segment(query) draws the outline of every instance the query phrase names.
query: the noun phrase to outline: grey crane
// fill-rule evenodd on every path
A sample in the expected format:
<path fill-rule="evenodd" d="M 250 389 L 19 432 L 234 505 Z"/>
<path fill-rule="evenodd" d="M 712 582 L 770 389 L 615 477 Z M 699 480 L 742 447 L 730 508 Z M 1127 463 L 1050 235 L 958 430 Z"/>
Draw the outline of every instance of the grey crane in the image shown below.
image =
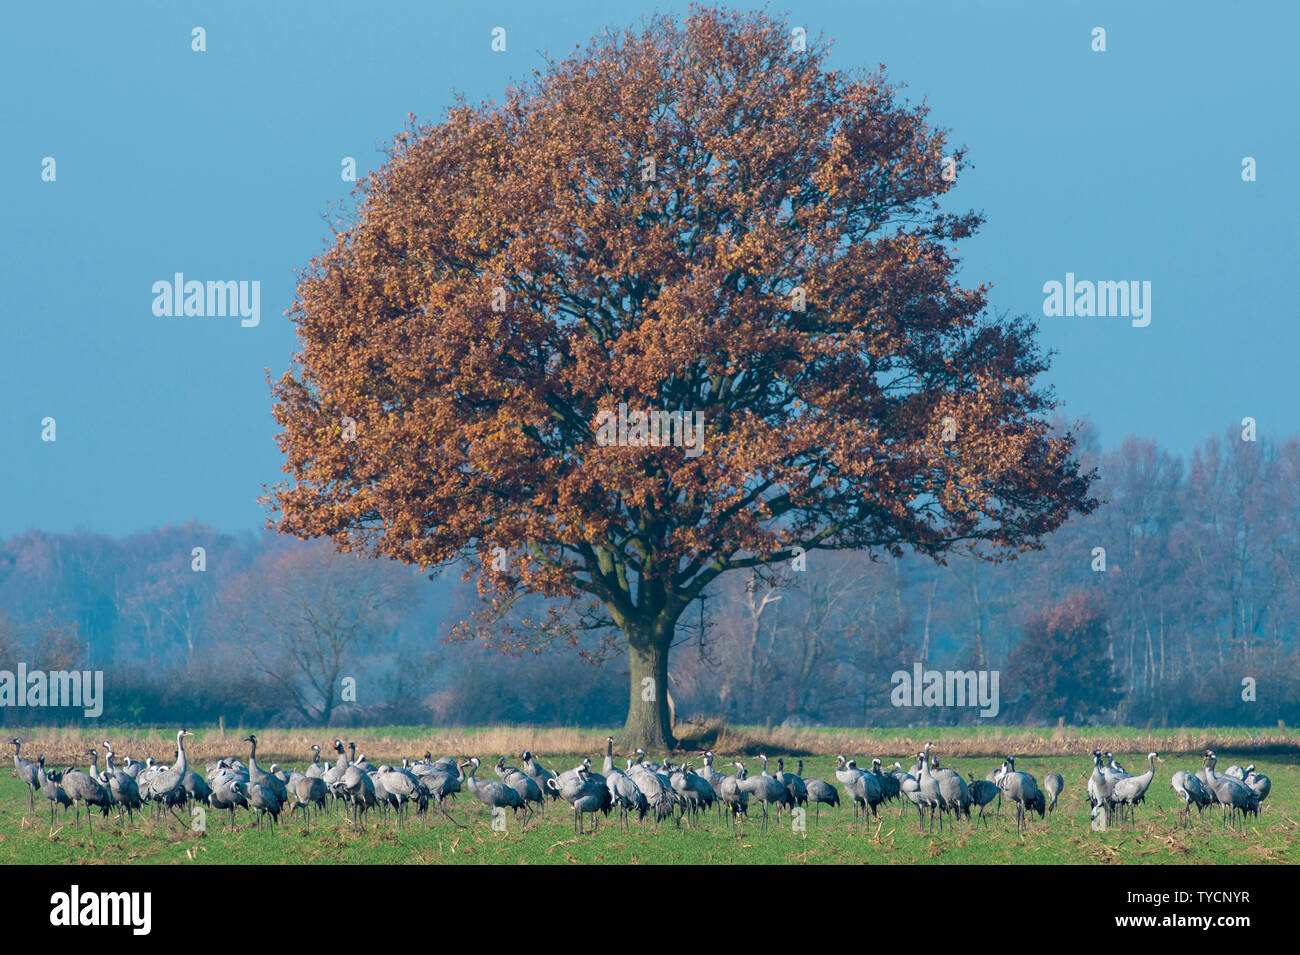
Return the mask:
<path fill-rule="evenodd" d="M 854 827 L 858 825 L 858 815 L 860 809 L 865 820 L 868 809 L 875 816 L 877 805 L 883 801 L 883 793 L 874 778 L 856 767 L 856 760 L 848 759 L 841 754 L 836 757 L 836 778 L 844 790 L 846 796 L 852 800 L 854 805 Z"/>
<path fill-rule="evenodd" d="M 698 774 L 717 792 L 722 780 L 726 778 L 724 774 L 715 770 L 713 765 L 715 757 L 713 751 L 705 751 L 700 754 L 703 764 Z"/>
<path fill-rule="evenodd" d="M 261 830 L 265 817 L 270 816 L 269 826 L 273 832 L 278 822 L 278 818 L 283 806 L 283 802 L 274 790 L 260 782 L 253 780 L 248 783 L 246 789 L 249 808 L 257 813 L 257 828 Z"/>
<path fill-rule="evenodd" d="M 349 804 L 354 822 L 361 824 L 365 813 L 378 803 L 373 779 L 356 765 L 351 764 L 343 748 L 342 740 L 335 740 L 335 748 L 339 759 L 336 767 L 339 771 L 331 788 L 335 795 Z M 329 785 L 329 771 L 323 777 Z"/>
<path fill-rule="evenodd" d="M 249 808 L 246 779 L 223 766 L 212 775 L 208 803 L 214 810 L 225 810 L 229 811 L 230 826 L 233 831 L 235 821 L 235 811 L 237 807 Z"/>
<path fill-rule="evenodd" d="M 931 763 L 931 774 L 939 785 L 940 797 L 945 810 L 954 814 L 957 819 L 964 815 L 969 821 L 972 798 L 965 782 L 955 770 L 940 767 L 938 757 L 933 757 Z"/>
<path fill-rule="evenodd" d="M 1199 777 L 1192 773 L 1179 770 L 1171 776 L 1171 786 L 1185 804 L 1185 808 L 1180 815 L 1180 819 L 1190 820 L 1190 812 L 1192 805 L 1197 806 L 1198 814 L 1213 803 L 1213 798 Z"/>
<path fill-rule="evenodd" d="M 746 792 L 752 800 L 761 804 L 763 811 L 759 832 L 766 832 L 769 812 L 768 806 L 775 803 L 778 808 L 778 822 L 781 807 L 788 804 L 790 797 L 788 791 L 772 776 L 766 772 L 766 756 L 759 755 L 764 764 L 764 771 L 759 776 L 749 776 L 745 770 L 744 764 L 738 761 L 734 764 L 740 772 L 739 787 L 742 792 Z"/>
<path fill-rule="evenodd" d="M 47 775 L 44 768 L 45 757 L 42 753 L 38 759 L 37 767 L 38 773 L 38 784 L 44 796 L 50 802 L 51 828 L 55 821 L 55 809 L 61 805 L 65 810 L 71 806 L 72 802 L 58 780 Z"/>
<path fill-rule="evenodd" d="M 1017 831 L 1021 830 L 1025 827 L 1027 812 L 1037 811 L 1041 819 L 1045 814 L 1045 799 L 1034 778 L 1030 773 L 1015 771 L 1014 756 L 1008 755 L 1005 760 L 1006 771 L 998 781 L 998 785 L 1004 796 L 1016 803 L 1017 809 Z"/>
<path fill-rule="evenodd" d="M 968 786 L 973 805 L 977 806 L 979 810 L 979 819 L 983 820 L 987 827 L 987 819 L 984 811 L 986 806 L 997 798 L 1000 792 L 996 784 L 987 780 L 975 780 L 973 774 L 968 774 L 969 779 Z"/>
<path fill-rule="evenodd" d="M 479 757 L 472 757 L 469 761 L 461 766 L 462 770 L 468 766 L 464 787 L 483 804 L 493 810 L 508 808 L 514 810 L 516 814 L 522 809 L 526 815 L 532 811 L 530 809 L 516 790 L 497 780 L 478 780 L 475 774 L 480 765 Z"/>
<path fill-rule="evenodd" d="M 374 773 L 378 768 L 368 762 L 364 753 L 358 758 L 356 754 L 356 750 L 357 744 L 353 741 L 348 743 L 348 747 L 351 755 L 351 763 L 356 766 L 363 772 L 368 774 Z"/>
<path fill-rule="evenodd" d="M 566 773 L 548 780 L 548 787 L 555 791 L 573 807 L 575 830 L 580 836 L 583 832 L 583 816 L 589 814 L 593 816 L 593 833 L 598 831 L 598 819 L 595 814 L 603 810 L 607 812 L 611 802 L 611 798 L 606 780 L 597 780 L 597 774 L 592 774 L 585 764 L 578 767 L 571 773 Z"/>
<path fill-rule="evenodd" d="M 612 737 L 607 737 L 608 749 L 603 769 L 612 804 L 619 812 L 620 829 L 630 827 L 630 813 L 637 812 L 638 820 L 643 823 L 649 810 L 649 803 L 645 795 L 628 774 L 613 764 Z M 558 798 L 558 793 L 552 790 L 552 794 Z"/>
<path fill-rule="evenodd" d="M 657 777 L 668 796 L 673 807 L 678 803 L 677 793 L 672 789 L 670 775 L 664 771 L 664 767 L 648 760 L 645 749 L 637 748 L 634 753 L 639 769 L 652 774 Z M 649 791 L 642 787 L 649 799 Z"/>
<path fill-rule="evenodd" d="M 312 776 L 295 773 L 287 787 L 293 800 L 290 810 L 290 815 L 301 809 L 306 822 L 306 828 L 310 830 L 310 820 L 311 808 L 315 806 L 318 813 L 323 812 L 325 808 L 325 800 L 329 793 L 328 787 L 321 776 Z"/>
<path fill-rule="evenodd" d="M 1056 806 L 1059 796 L 1063 790 L 1064 782 L 1063 777 L 1058 773 L 1053 772 L 1045 775 L 1043 787 L 1048 800 L 1048 804 L 1047 809 L 1049 813 L 1053 812 Z"/>
<path fill-rule="evenodd" d="M 320 758 L 321 748 L 319 744 L 315 744 L 310 748 L 313 754 L 311 763 L 304 772 L 304 775 L 310 777 L 322 777 L 324 772 Z"/>
<path fill-rule="evenodd" d="M 188 770 L 188 764 L 183 743 L 184 738 L 194 735 L 184 728 L 177 732 L 177 758 L 175 764 L 169 769 L 161 771 L 150 779 L 148 793 L 149 797 L 158 801 L 161 809 L 165 806 L 175 815 L 174 806 L 184 797 L 185 791 L 183 785 L 185 775 Z M 177 815 L 178 821 L 183 821 Z"/>
<path fill-rule="evenodd" d="M 801 806 L 806 804 L 808 800 L 808 794 L 805 781 L 803 780 L 800 772 L 790 773 L 784 771 L 784 757 L 778 759 L 778 771 L 774 776 L 788 790 L 794 806 Z M 800 760 L 800 770 L 803 764 Z"/>
<path fill-rule="evenodd" d="M 1258 796 L 1261 811 L 1264 803 L 1271 791 L 1271 780 L 1266 776 L 1257 772 L 1254 764 L 1247 766 L 1244 781 Z"/>
<path fill-rule="evenodd" d="M 1226 826 L 1229 812 L 1235 815 L 1240 812 L 1243 828 L 1246 813 L 1258 813 L 1259 799 L 1257 793 L 1243 782 L 1227 775 L 1214 771 L 1214 765 L 1217 758 L 1212 751 L 1207 750 L 1206 759 L 1207 763 L 1206 772 L 1209 778 L 1206 786 L 1210 793 L 1222 808 L 1224 825 Z"/>
<path fill-rule="evenodd" d="M 110 793 L 121 810 L 131 817 L 136 809 L 140 809 L 143 805 L 136 780 L 123 771 L 114 768 L 114 753 L 109 741 L 105 739 L 107 773 L 109 777 L 109 785 Z"/>
<path fill-rule="evenodd" d="M 1113 782 L 1106 775 L 1102 752 L 1098 748 L 1092 752 L 1094 766 L 1087 785 L 1087 790 L 1090 806 L 1094 811 L 1103 806 L 1108 813 L 1113 808 L 1112 791 Z"/>
<path fill-rule="evenodd" d="M 374 790 L 376 803 L 386 815 L 390 809 L 396 809 L 400 802 L 395 795 L 388 792 L 376 769 L 365 773 L 369 779 Z"/>
<path fill-rule="evenodd" d="M 1135 816 L 1135 807 L 1142 802 L 1155 776 L 1155 763 L 1158 755 L 1153 752 L 1148 754 L 1148 771 L 1136 776 L 1124 776 L 1116 780 L 1112 788 L 1112 801 L 1118 806 L 1128 808 L 1131 821 Z"/>
<path fill-rule="evenodd" d="M 70 766 L 62 775 L 61 784 L 67 796 L 71 800 L 76 814 L 78 829 L 81 805 L 86 807 L 88 828 L 94 829 L 91 825 L 91 806 L 98 808 L 103 816 L 107 816 L 111 805 L 112 797 L 96 778 Z"/>
<path fill-rule="evenodd" d="M 747 792 L 740 790 L 740 776 L 717 774 L 722 777 L 715 787 L 715 791 L 718 795 L 720 806 L 727 816 L 729 823 L 734 827 L 736 817 L 747 814 L 749 796 Z"/>
<path fill-rule="evenodd" d="M 996 786 L 1006 770 L 1005 764 L 1001 764 L 986 775 L 986 781 L 993 782 Z M 1001 798 L 1001 791 L 999 787 L 997 802 L 995 809 L 995 815 L 1000 814 Z"/>
<path fill-rule="evenodd" d="M 683 815 L 689 810 L 692 820 L 699 814 L 711 808 L 717 797 L 712 787 L 704 778 L 693 772 L 683 763 L 670 773 L 670 783 L 676 793 L 683 808 Z"/>
<path fill-rule="evenodd" d="M 460 766 L 453 761 L 453 772 L 448 772 L 441 769 L 431 771 L 418 776 L 421 788 L 425 790 L 428 798 L 426 802 L 432 802 L 439 811 L 450 821 L 459 828 L 466 828 L 447 813 L 444 802 L 460 792 L 466 778 L 461 770 Z"/>
<path fill-rule="evenodd" d="M 445 772 L 454 775 L 458 774 L 461 770 L 459 762 L 455 759 L 451 757 L 441 757 L 433 762 L 432 766 L 435 771 Z M 426 760 L 432 754 L 426 753 Z"/>
<path fill-rule="evenodd" d="M 523 772 L 536 783 L 542 792 L 554 799 L 559 799 L 559 794 L 548 787 L 547 780 L 556 776 L 554 772 L 547 769 L 537 762 L 532 751 L 526 749 L 520 754 Z"/>
<path fill-rule="evenodd" d="M 891 773 L 885 773 L 882 768 L 883 764 L 881 759 L 877 757 L 872 759 L 872 767 L 870 773 L 877 782 L 881 790 L 885 801 L 900 798 L 900 783 L 898 778 Z"/>
<path fill-rule="evenodd" d="M 941 833 L 943 828 L 943 815 L 947 808 L 940 790 L 938 779 L 932 774 L 927 754 L 923 751 L 920 755 L 920 764 L 919 789 L 921 804 L 930 810 L 930 830 L 933 830 L 936 811 L 938 812 Z"/>
<path fill-rule="evenodd" d="M 815 815 L 815 822 L 819 823 L 819 812 L 821 803 L 834 807 L 838 807 L 840 803 L 839 791 L 827 781 L 815 777 L 804 779 L 809 801 L 814 805 Z"/>
<path fill-rule="evenodd" d="M 626 773 L 644 794 L 654 818 L 656 827 L 666 818 L 673 816 L 678 798 L 669 781 L 663 775 L 652 770 L 643 761 L 644 751 L 638 749 L 634 755 L 639 758 L 635 761 L 629 756 Z"/>
<path fill-rule="evenodd" d="M 409 811 L 409 804 L 413 802 L 419 804 L 425 797 L 415 776 L 408 772 L 385 765 L 381 765 L 377 772 L 385 790 L 396 800 L 397 818 L 399 829 L 404 823 L 404 817 Z"/>
<path fill-rule="evenodd" d="M 250 760 L 248 766 L 249 781 L 266 787 L 276 796 L 281 806 L 289 799 L 285 780 L 273 772 L 262 770 L 258 765 L 256 759 L 256 752 L 258 741 L 255 734 L 251 734 L 242 740 L 250 744 Z"/>
<path fill-rule="evenodd" d="M 10 740 L 10 744 L 15 748 L 14 758 L 15 774 L 29 789 L 29 808 L 34 810 L 34 795 L 40 784 L 36 765 L 25 759 L 21 758 L 20 753 L 22 742 L 20 738 L 15 737 Z"/>
<path fill-rule="evenodd" d="M 515 767 L 507 767 L 503 757 L 494 766 L 497 775 L 505 784 L 516 790 L 526 803 L 535 803 L 540 807 L 544 807 L 544 796 L 540 787 L 536 781 Z"/>

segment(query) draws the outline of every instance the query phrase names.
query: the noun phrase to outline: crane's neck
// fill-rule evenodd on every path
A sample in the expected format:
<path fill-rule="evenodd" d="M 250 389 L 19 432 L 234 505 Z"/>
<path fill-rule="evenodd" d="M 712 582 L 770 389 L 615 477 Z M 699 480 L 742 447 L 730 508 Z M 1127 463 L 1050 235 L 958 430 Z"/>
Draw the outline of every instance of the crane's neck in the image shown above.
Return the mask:
<path fill-rule="evenodd" d="M 182 731 L 177 738 L 177 754 L 176 769 L 183 775 L 187 769 L 187 759 L 183 744 L 184 734 Z"/>

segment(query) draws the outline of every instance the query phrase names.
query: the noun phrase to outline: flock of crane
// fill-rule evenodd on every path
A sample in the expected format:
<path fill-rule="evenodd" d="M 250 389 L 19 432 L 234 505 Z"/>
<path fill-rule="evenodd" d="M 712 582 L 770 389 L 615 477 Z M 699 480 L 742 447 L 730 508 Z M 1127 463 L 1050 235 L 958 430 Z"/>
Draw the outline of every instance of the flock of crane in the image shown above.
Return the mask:
<path fill-rule="evenodd" d="M 91 748 L 89 770 L 46 771 L 44 754 L 34 764 L 21 756 L 22 739 L 13 738 L 15 774 L 29 787 L 29 806 L 34 809 L 37 791 L 49 801 L 52 827 L 57 808 L 73 808 L 78 828 L 83 807 L 90 827 L 92 811 L 128 818 L 148 809 L 161 819 L 168 811 L 184 824 L 177 809 L 228 810 L 232 830 L 238 808 L 255 813 L 257 829 L 278 824 L 281 813 L 302 811 L 306 825 L 332 801 L 359 825 L 372 808 L 394 816 L 398 827 L 406 826 L 412 806 L 422 815 L 433 807 L 455 826 L 465 827 L 448 813 L 446 802 L 464 790 L 492 811 L 494 825 L 509 810 L 527 820 L 551 798 L 571 805 L 575 832 L 586 832 L 585 817 L 591 816 L 594 832 L 601 816 L 616 813 L 621 829 L 633 820 L 691 824 L 715 806 L 734 825 L 749 817 L 752 806 L 761 810 L 760 830 L 767 829 L 769 810 L 788 811 L 806 824 L 806 810 L 852 800 L 855 828 L 891 800 L 916 806 L 919 828 L 944 826 L 945 816 L 987 822 L 985 807 L 1004 798 L 1015 804 L 1018 832 L 1033 811 L 1041 818 L 1055 809 L 1065 783 L 1060 773 L 1046 773 L 1041 787 L 1032 774 L 1017 770 L 1010 755 L 982 781 L 941 766 L 928 742 L 908 770 L 896 761 L 887 772 L 877 757 L 866 771 L 844 755 L 836 757 L 835 784 L 803 775 L 803 759 L 791 773 L 779 758 L 775 775 L 768 772 L 768 758 L 761 754 L 762 772 L 751 776 L 742 761 L 733 761 L 734 775 L 717 771 L 713 752 L 704 752 L 698 772 L 682 764 L 649 762 L 642 748 L 625 757 L 625 768 L 616 767 L 612 737 L 607 737 L 603 771 L 594 772 L 590 757 L 574 768 L 556 773 L 542 766 L 528 749 L 520 753 L 521 767 L 508 766 L 503 758 L 493 766 L 497 779 L 477 779 L 480 759 L 431 758 L 375 767 L 340 739 L 333 740 L 335 762 L 321 761 L 321 746 L 312 746 L 312 761 L 302 773 L 257 765 L 257 736 L 244 737 L 250 748 L 247 765 L 235 757 L 207 762 L 203 776 L 188 764 L 184 746 L 189 731 L 180 729 L 172 766 L 126 758 L 119 768 L 111 743 L 105 740 L 105 768 L 99 768 L 99 751 Z M 1206 749 L 1201 770 L 1174 772 L 1170 784 L 1185 805 L 1179 820 L 1190 820 L 1191 810 L 1220 805 L 1224 819 L 1257 815 L 1272 785 L 1253 765 L 1216 772 L 1216 754 Z M 1128 774 L 1110 752 L 1095 751 L 1087 791 L 1092 817 L 1133 818 L 1155 778 L 1157 754 L 1149 753 L 1146 773 Z"/>

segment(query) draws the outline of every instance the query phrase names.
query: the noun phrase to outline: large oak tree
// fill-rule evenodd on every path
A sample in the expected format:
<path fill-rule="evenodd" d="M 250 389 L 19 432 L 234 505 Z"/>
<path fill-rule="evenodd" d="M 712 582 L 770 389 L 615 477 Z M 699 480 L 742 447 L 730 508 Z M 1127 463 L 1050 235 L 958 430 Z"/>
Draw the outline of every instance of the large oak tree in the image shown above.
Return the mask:
<path fill-rule="evenodd" d="M 1028 322 L 988 314 L 985 289 L 958 286 L 954 242 L 972 234 L 982 217 L 940 208 L 964 158 L 882 74 L 854 75 L 828 68 L 826 46 L 763 14 L 696 9 L 684 19 L 656 18 L 627 33 L 601 36 L 508 92 L 502 104 L 456 105 L 442 123 L 412 126 L 395 138 L 388 162 L 359 186 L 356 215 L 302 277 L 292 313 L 302 344 L 295 367 L 273 386 L 288 481 L 271 492 L 280 530 L 301 536 L 330 535 L 339 548 L 392 556 L 432 569 L 469 557 L 490 610 L 476 624 L 503 646 L 538 648 L 592 629 L 616 636 L 631 665 L 627 743 L 672 744 L 666 685 L 669 650 L 680 616 L 721 573 L 783 562 L 824 549 L 916 550 L 940 559 L 949 548 L 979 541 L 987 554 L 1030 548 L 1074 511 L 1093 507 L 1068 434 L 1054 436 L 1044 418 L 1055 402 L 1034 380 L 1047 367 Z M 704 450 L 598 442 L 598 425 L 623 402 L 629 409 L 702 414 Z M 544 612 L 505 614 L 524 593 L 543 596 Z"/>

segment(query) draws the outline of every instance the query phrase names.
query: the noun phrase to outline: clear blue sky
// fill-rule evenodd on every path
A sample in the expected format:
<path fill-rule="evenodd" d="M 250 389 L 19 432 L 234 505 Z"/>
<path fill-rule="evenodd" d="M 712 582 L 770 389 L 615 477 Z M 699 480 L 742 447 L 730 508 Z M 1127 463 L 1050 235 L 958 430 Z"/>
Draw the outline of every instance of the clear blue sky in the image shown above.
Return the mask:
<path fill-rule="evenodd" d="M 231 531 L 261 526 L 257 496 L 280 475 L 264 369 L 283 371 L 296 345 L 284 311 L 292 299 L 296 271 L 324 246 L 323 212 L 350 192 L 339 176 L 341 157 L 355 156 L 360 174 L 382 160 L 380 144 L 400 129 L 407 113 L 440 119 L 456 90 L 475 100 L 495 96 L 541 63 L 539 51 L 561 54 L 607 26 L 621 27 L 654 10 L 684 10 L 683 3 L 249 2 L 95 2 L 0 6 L 0 177 L 0 536 L 31 528 L 125 533 L 197 518 Z M 1136 432 L 1180 453 L 1247 414 L 1257 418 L 1262 435 L 1296 434 L 1299 327 L 1294 289 L 1300 191 L 1295 38 L 1300 35 L 1300 4 L 1254 4 L 863 1 L 780 5 L 795 23 L 834 38 L 833 65 L 888 69 L 971 154 L 955 198 L 989 216 L 985 229 L 962 247 L 965 282 L 991 281 L 994 308 L 1041 315 L 1043 282 L 1065 278 L 1152 281 L 1152 322 L 1139 330 L 1123 319 L 1042 318 L 1042 341 L 1060 352 L 1050 377 L 1071 415 L 1092 417 L 1107 447 Z M 151 285 L 179 271 L 198 279 L 260 280 L 261 325 L 243 329 L 237 320 L 155 318 Z M 494 26 L 507 28 L 507 53 L 489 49 Z M 1107 29 L 1107 53 L 1089 49 L 1094 26 Z M 193 26 L 206 28 L 207 52 L 190 51 Z M 1258 182 L 1240 180 L 1244 156 L 1256 157 Z M 56 417 L 57 443 L 42 443 L 40 422 Z M 40 179 L 45 156 L 56 158 L 57 181 Z"/>

